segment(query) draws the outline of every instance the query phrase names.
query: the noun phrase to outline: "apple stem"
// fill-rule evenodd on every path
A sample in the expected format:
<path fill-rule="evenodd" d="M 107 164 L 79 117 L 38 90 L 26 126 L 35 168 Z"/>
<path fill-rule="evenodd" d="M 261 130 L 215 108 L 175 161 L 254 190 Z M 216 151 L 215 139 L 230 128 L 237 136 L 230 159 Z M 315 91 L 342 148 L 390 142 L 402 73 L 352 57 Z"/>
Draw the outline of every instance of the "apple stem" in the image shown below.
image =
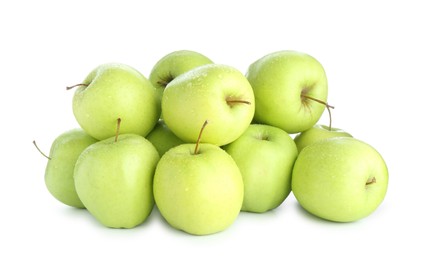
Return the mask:
<path fill-rule="evenodd" d="M 89 84 L 80 83 L 78 84 L 76 84 L 71 86 L 67 86 L 66 89 L 67 90 L 68 90 L 72 89 L 76 87 L 83 86 L 87 87 L 88 85 Z"/>
<path fill-rule="evenodd" d="M 159 80 L 158 82 L 157 80 L 157 84 L 162 87 L 165 88 L 168 84 L 170 82 L 162 81 L 164 80 Z"/>
<path fill-rule="evenodd" d="M 251 104 L 250 101 L 244 100 L 239 100 L 229 99 L 231 100 L 226 100 L 226 102 L 230 103 L 228 104 L 237 103 L 241 103 L 249 105 Z"/>
<path fill-rule="evenodd" d="M 37 145 L 35 140 L 34 139 L 33 143 L 36 148 L 43 156 L 49 160 L 51 160 L 51 157 L 48 156 L 40 150 L 40 149 Z"/>
<path fill-rule="evenodd" d="M 331 111 L 329 106 L 326 106 L 327 112 L 328 110 L 329 118 L 329 131 L 333 130 L 332 129 L 332 120 Z"/>
<path fill-rule="evenodd" d="M 376 178 L 374 177 L 370 179 L 368 179 L 368 182 L 367 180 L 366 185 L 368 185 L 376 183 Z"/>
<path fill-rule="evenodd" d="M 198 154 L 199 150 L 199 146 L 200 140 L 202 136 L 203 131 L 205 127 L 208 123 L 208 120 L 205 120 L 204 124 L 203 124 L 198 137 L 195 147 L 194 153 L 195 155 Z"/>
<path fill-rule="evenodd" d="M 118 140 L 119 132 L 120 132 L 120 128 L 121 118 L 118 118 L 117 121 L 117 126 L 115 138 L 115 142 L 119 141 Z"/>
<path fill-rule="evenodd" d="M 231 106 L 235 103 L 241 103 L 250 105 L 251 103 L 250 101 L 242 100 L 226 100 L 227 103 Z"/>
<path fill-rule="evenodd" d="M 329 131 L 331 131 L 332 127 L 332 119 L 331 112 L 330 108 L 334 109 L 335 107 L 331 105 L 330 105 L 326 102 L 316 98 L 302 94 L 301 95 L 302 99 L 303 98 L 312 100 L 321 104 L 325 105 L 326 108 L 328 112 L 329 116 Z"/>

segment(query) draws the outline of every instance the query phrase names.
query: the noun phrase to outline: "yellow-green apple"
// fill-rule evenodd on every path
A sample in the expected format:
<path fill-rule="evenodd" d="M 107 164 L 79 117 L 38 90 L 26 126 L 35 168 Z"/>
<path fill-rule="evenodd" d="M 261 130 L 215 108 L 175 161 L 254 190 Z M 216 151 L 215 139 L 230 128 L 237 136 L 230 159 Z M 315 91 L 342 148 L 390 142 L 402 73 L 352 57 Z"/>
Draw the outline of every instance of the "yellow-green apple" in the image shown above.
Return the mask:
<path fill-rule="evenodd" d="M 144 222 L 152 210 L 154 205 L 153 188 L 153 179 L 155 168 L 159 159 L 158 152 L 151 143 L 142 136 L 134 134 L 123 134 L 103 140 L 91 145 L 82 152 L 77 161 L 74 173 L 75 186 L 79 197 L 87 209 L 99 222 L 108 227 L 117 228 L 132 228 Z"/>
<path fill-rule="evenodd" d="M 184 142 L 175 135 L 173 133 L 166 125 L 162 119 L 160 119 L 157 123 L 153 130 L 146 136 L 146 140 L 147 139 L 152 143 L 159 153 L 160 157 L 166 152 L 170 149 L 174 147 L 184 143 Z"/>
<path fill-rule="evenodd" d="M 297 146 L 299 152 L 305 147 L 313 143 L 326 139 L 334 137 L 352 137 L 352 135 L 341 129 L 337 128 L 331 128 L 328 126 L 322 125 L 316 124 L 318 125 L 315 125 L 311 128 L 296 135 L 294 139 L 295 143 Z"/>
<path fill-rule="evenodd" d="M 148 79 L 147 79 L 137 70 L 127 65 L 119 63 L 108 63 L 99 66 L 90 73 L 81 84 L 76 84 L 77 88 L 73 98 L 73 112 L 77 121 L 84 130 L 90 135 L 97 139 L 101 140 L 115 136 L 116 122 L 117 118 L 122 118 L 122 128 L 119 134 L 130 133 L 146 136 L 152 130 L 159 118 L 161 109 L 158 100 L 156 91 Z"/>
<path fill-rule="evenodd" d="M 248 71 L 246 76 L 254 90 L 256 106 L 254 122 L 266 124 L 278 127 L 289 133 L 296 133 L 304 131 L 312 127 L 320 118 L 325 108 L 327 99 L 328 89 L 326 74 L 324 69 L 320 62 L 313 57 L 305 53 L 286 50 L 271 53 L 257 60 L 249 66 Z"/>
<path fill-rule="evenodd" d="M 241 136 L 233 142 L 223 147 L 227 152 L 235 161 L 239 168 L 243 178 L 244 188 L 244 197 L 242 210 L 245 211 L 261 213 L 278 207 L 287 197 L 291 190 L 291 175 L 294 164 L 298 154 L 297 148 L 292 138 L 284 131 L 279 128 L 267 125 L 251 124 Z"/>
<path fill-rule="evenodd" d="M 202 65 L 214 63 L 209 58 L 202 54 L 194 51 L 188 50 L 179 50 L 170 53 L 163 57 L 155 64 L 150 73 L 149 79 L 153 85 L 156 88 L 158 95 L 160 101 L 165 88 L 173 79 L 182 74 L 192 69 Z"/>
<path fill-rule="evenodd" d="M 324 219 L 337 222 L 352 222 L 366 217 L 376 210 L 385 197 L 388 185 L 388 170 L 385 162 L 377 150 L 368 144 L 357 139 L 349 137 L 335 137 L 314 143 L 304 148 L 300 153 L 294 166 L 292 180 L 292 190 L 295 197 L 302 207 L 312 214 Z"/>
<path fill-rule="evenodd" d="M 172 227 L 196 235 L 206 235 L 222 231 L 229 227 L 235 220 L 239 214 L 243 200 L 243 181 L 240 171 L 232 157 L 218 146 L 211 144 L 198 144 L 202 132 L 201 130 L 196 144 L 182 144 L 167 151 L 162 157 L 157 166 L 154 178 L 154 193 L 156 205 L 164 218 Z"/>
<path fill-rule="evenodd" d="M 205 120 L 210 121 L 207 130 L 203 135 L 202 140 L 205 143 L 210 143 L 219 146 L 227 144 L 238 138 L 247 128 L 251 122 L 254 114 L 255 104 L 253 91 L 249 83 L 242 73 L 230 66 L 218 64 L 208 64 L 193 69 L 177 77 L 169 83 L 163 93 L 162 104 L 162 115 L 167 125 L 173 132 L 177 136 L 185 142 L 192 143 L 196 141 L 197 135 L 197 131 Z"/>
<path fill-rule="evenodd" d="M 73 177 L 75 164 L 80 154 L 89 146 L 98 141 L 84 132 L 82 129 L 72 129 L 59 135 L 52 143 L 45 172 L 45 183 L 48 190 L 54 198 L 67 205 L 79 208 L 84 208 L 83 204 L 79 198 L 76 191 Z"/>

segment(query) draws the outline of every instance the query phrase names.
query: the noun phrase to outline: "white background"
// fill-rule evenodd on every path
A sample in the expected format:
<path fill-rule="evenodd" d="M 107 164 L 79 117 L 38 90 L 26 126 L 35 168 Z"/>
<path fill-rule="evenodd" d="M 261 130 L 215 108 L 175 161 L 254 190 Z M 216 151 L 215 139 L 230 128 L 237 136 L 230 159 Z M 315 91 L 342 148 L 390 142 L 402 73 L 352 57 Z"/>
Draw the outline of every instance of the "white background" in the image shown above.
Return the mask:
<path fill-rule="evenodd" d="M 433 259 L 432 239 L 434 230 L 433 199 L 434 172 L 432 168 L 434 142 L 432 136 L 434 71 L 433 8 L 429 1 L 292 1 L 150 1 L 39 1 L 2 1 L 0 5 L 0 121 L 1 177 L 0 181 L 1 203 L 1 240 L 0 259 L 148 259 L 159 258 L 218 259 L 230 257 L 292 259 L 393 259 L 399 255 L 404 259 Z M 52 142 L 60 133 L 78 126 L 72 114 L 72 92 L 67 92 L 64 87 L 80 82 L 98 64 L 114 61 L 129 64 L 147 76 L 156 61 L 167 53 L 182 49 L 189 49 L 201 52 L 216 62 L 231 65 L 244 73 L 251 62 L 273 51 L 291 49 L 306 52 L 317 58 L 324 65 L 329 81 L 329 103 L 337 107 L 333 112 L 334 124 L 375 147 L 386 160 L 390 175 L 389 190 L 383 203 L 372 215 L 357 222 L 344 224 L 323 221 L 304 212 L 291 194 L 279 208 L 264 214 L 242 213 L 233 225 L 223 232 L 208 236 L 192 236 L 169 227 L 155 209 L 145 224 L 130 230 L 109 229 L 100 225 L 85 211 L 67 207 L 55 200 L 45 188 L 44 175 L 46 161 L 31 144 L 35 138 L 44 151 L 48 152 Z M 325 115 L 319 122 L 328 123 Z"/>

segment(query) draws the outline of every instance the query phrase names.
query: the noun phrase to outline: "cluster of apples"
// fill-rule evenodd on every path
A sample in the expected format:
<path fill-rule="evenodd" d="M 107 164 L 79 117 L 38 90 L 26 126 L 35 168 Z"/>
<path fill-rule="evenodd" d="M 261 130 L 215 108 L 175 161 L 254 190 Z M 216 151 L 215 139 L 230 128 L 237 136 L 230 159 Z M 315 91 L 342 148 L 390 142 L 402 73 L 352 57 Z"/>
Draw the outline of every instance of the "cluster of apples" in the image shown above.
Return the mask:
<path fill-rule="evenodd" d="M 74 207 L 85 208 L 103 225 L 114 228 L 132 228 L 144 222 L 156 205 L 164 219 L 173 227 L 191 234 L 204 235 L 222 231 L 233 223 L 241 211 L 261 213 L 271 210 L 281 205 L 291 191 L 304 209 L 321 218 L 338 222 L 354 221 L 370 215 L 384 199 L 388 183 L 388 171 L 383 158 L 373 147 L 336 128 L 325 125 L 316 125 L 324 111 L 332 108 L 327 102 L 328 85 L 324 68 L 315 58 L 305 53 L 285 50 L 266 55 L 251 64 L 246 75 L 231 66 L 213 63 L 208 57 L 194 51 L 182 50 L 170 53 L 159 60 L 152 69 L 148 80 L 137 70 L 125 64 L 111 63 L 98 66 L 79 84 L 69 87 L 76 89 L 73 99 L 73 113 L 80 127 L 63 133 L 54 140 L 50 152 L 45 175 L 46 186 L 52 195 L 63 203 Z"/>

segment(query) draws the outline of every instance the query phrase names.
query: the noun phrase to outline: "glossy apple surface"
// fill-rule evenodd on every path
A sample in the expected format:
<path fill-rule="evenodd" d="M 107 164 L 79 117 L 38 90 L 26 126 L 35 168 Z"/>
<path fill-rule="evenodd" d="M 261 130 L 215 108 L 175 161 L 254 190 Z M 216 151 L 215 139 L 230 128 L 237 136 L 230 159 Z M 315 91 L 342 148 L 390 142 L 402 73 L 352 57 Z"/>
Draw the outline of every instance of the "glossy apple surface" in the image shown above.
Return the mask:
<path fill-rule="evenodd" d="M 184 142 L 175 135 L 173 133 L 166 125 L 162 119 L 160 119 L 157 123 L 153 130 L 146 136 L 146 140 L 147 139 L 152 143 L 159 153 L 160 157 L 166 152 L 170 149 L 174 147 L 184 143 Z"/>
<path fill-rule="evenodd" d="M 146 136 L 152 130 L 159 118 L 161 109 L 158 100 L 155 89 L 149 81 L 139 72 L 133 68 L 127 65 L 118 63 L 107 63 L 99 66 L 92 71 L 83 82 L 84 85 L 78 87 L 75 92 L 73 99 L 73 112 L 77 121 L 84 130 L 90 135 L 97 139 L 102 140 L 116 135 L 116 129 L 117 119 L 122 117 L 122 127 L 119 134 L 130 133 Z"/>
<path fill-rule="evenodd" d="M 334 137 L 352 137 L 352 135 L 341 129 L 332 127 L 331 130 L 328 126 L 322 125 L 314 125 L 313 127 L 296 135 L 294 139 L 295 142 L 297 146 L 299 152 L 305 147 L 313 143 L 326 139 Z"/>
<path fill-rule="evenodd" d="M 175 228 L 196 235 L 206 235 L 222 231 L 229 227 L 235 220 L 239 214 L 243 199 L 243 181 L 239 170 L 233 159 L 223 150 L 217 146 L 210 144 L 200 144 L 199 153 L 194 155 L 195 144 L 184 144 L 171 149 L 165 153 L 158 164 L 154 179 L 154 194 L 157 207 L 166 221 Z"/>
<path fill-rule="evenodd" d="M 141 136 L 133 134 L 118 135 L 118 139 L 116 142 L 114 137 L 98 142 L 85 149 L 78 159 L 75 168 L 74 175 L 75 185 L 79 197 L 87 209 L 99 222 L 108 227 L 117 228 L 132 228 L 144 222 L 152 210 L 154 205 L 153 188 L 153 177 L 156 165 L 159 159 L 158 152 L 150 142 Z"/>
<path fill-rule="evenodd" d="M 291 137 L 284 131 L 278 128 L 266 125 L 251 124 L 241 137 L 229 144 L 223 147 L 232 157 L 237 164 L 243 177 L 244 189 L 244 197 L 242 210 L 245 211 L 261 213 L 278 207 L 287 197 L 291 190 L 291 179 L 292 169 L 298 154 L 297 148 Z"/>
<path fill-rule="evenodd" d="M 231 142 L 238 138 L 247 128 L 251 122 L 254 114 L 255 106 L 253 91 L 249 83 L 242 73 L 230 66 L 217 64 L 207 64 L 194 69 L 179 76 L 168 84 L 163 94 L 162 105 L 163 118 L 168 127 L 173 131 L 173 133 L 185 142 L 195 143 L 197 138 L 198 132 L 205 120 L 209 121 L 207 128 L 202 137 L 202 142 L 214 144 L 220 146 Z"/>
<path fill-rule="evenodd" d="M 45 184 L 51 195 L 61 202 L 72 207 L 83 208 L 85 207 L 79 198 L 76 191 L 73 177 L 75 164 L 80 154 L 90 145 L 98 141 L 87 134 L 81 129 L 72 129 L 61 134 L 53 141 L 49 155 L 50 159 L 48 160 L 45 172 Z"/>
<path fill-rule="evenodd" d="M 289 133 L 296 133 L 304 131 L 312 127 L 320 118 L 325 108 L 323 104 L 315 101 L 311 98 L 327 102 L 328 89 L 327 78 L 323 67 L 318 60 L 308 54 L 295 51 L 285 50 L 269 54 L 257 60 L 248 67 L 247 77 L 254 91 L 256 106 L 254 121 L 258 123 L 266 124 L 278 127 Z"/>
<path fill-rule="evenodd" d="M 381 155 L 370 145 L 354 138 L 348 137 L 335 137 L 315 143 L 304 148 L 299 155 L 293 170 L 292 183 L 293 193 L 300 205 L 309 212 L 321 218 L 337 222 L 352 222 L 366 217 L 376 210 L 385 197 L 388 185 L 388 172 L 386 164 Z"/>
<path fill-rule="evenodd" d="M 173 79 L 182 74 L 194 68 L 198 67 L 202 65 L 214 63 L 209 58 L 202 54 L 194 51 L 188 50 L 179 50 L 170 53 L 161 58 L 153 67 L 149 76 L 149 79 L 153 85 L 156 89 L 160 101 L 165 88 Z"/>

